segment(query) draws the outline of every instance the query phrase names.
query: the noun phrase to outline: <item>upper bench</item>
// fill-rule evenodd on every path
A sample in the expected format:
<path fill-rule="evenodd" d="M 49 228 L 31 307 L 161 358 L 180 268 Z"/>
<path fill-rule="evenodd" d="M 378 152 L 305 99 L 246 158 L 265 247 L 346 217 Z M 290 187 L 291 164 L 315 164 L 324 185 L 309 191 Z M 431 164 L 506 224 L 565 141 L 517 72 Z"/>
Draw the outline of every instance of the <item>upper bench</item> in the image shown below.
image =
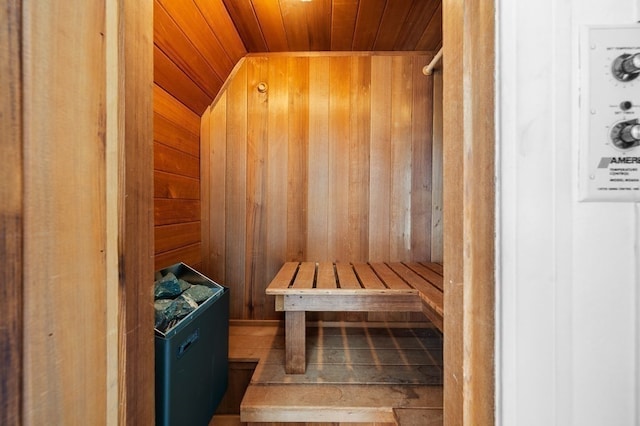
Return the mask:
<path fill-rule="evenodd" d="M 276 310 L 285 312 L 286 320 L 286 333 L 287 373 L 303 373 L 305 368 L 304 328 L 306 311 L 422 312 L 442 331 L 443 327 L 443 268 L 441 264 L 426 262 L 392 262 L 388 263 L 376 262 L 367 263 L 357 262 L 320 263 L 312 262 L 286 262 L 266 289 L 266 294 L 275 296 Z"/>

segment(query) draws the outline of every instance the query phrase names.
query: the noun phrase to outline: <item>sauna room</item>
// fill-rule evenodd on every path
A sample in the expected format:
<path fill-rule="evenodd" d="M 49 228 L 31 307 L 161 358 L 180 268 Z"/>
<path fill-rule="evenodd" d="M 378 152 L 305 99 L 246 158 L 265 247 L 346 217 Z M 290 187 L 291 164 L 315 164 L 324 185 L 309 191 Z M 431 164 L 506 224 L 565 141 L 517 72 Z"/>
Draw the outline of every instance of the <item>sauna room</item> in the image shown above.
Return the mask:
<path fill-rule="evenodd" d="M 203 1 L 157 0 L 154 4 L 154 166 L 155 270 L 183 261 L 230 290 L 230 394 L 250 381 L 249 388 L 219 406 L 217 420 L 240 414 L 243 422 L 311 421 L 393 423 L 395 414 L 423 419 L 413 424 L 442 421 L 442 113 L 442 66 L 438 59 L 426 70 L 442 46 L 442 6 L 440 1 Z M 346 294 L 327 300 L 313 301 L 300 329 L 290 323 L 295 312 L 276 311 L 276 299 L 290 297 L 267 294 L 267 287 L 287 262 L 293 264 L 285 283 L 310 274 L 318 279 L 327 271 L 334 288 L 346 290 L 349 276 L 365 291 L 380 284 L 385 290 L 413 279 L 430 294 L 424 305 L 439 323 L 436 328 L 424 315 L 419 297 L 407 302 L 388 295 L 360 306 Z M 332 392 L 338 385 L 345 394 L 362 395 L 362 400 L 323 401 L 322 394 Z M 287 374 L 283 368 L 292 356 L 302 358 L 296 374 Z M 404 382 L 419 398 L 408 402 L 407 390 L 394 395 L 393 389 Z M 322 312 L 316 303 L 341 304 L 344 312 Z M 285 330 L 288 338 L 295 333 L 307 334 L 307 341 L 283 343 Z M 288 315 L 286 329 L 275 326 Z M 312 406 L 304 406 L 302 399 L 316 399 Z M 361 406 L 356 413 L 348 413 L 353 404 Z"/>
<path fill-rule="evenodd" d="M 1 222 L 5 240 L 12 284 L 3 288 L 2 307 L 9 319 L 7 357 L 2 369 L 4 419 L 13 424 L 169 424 L 157 401 L 169 391 L 158 387 L 158 328 L 154 337 L 154 279 L 177 263 L 223 288 L 228 312 L 193 331 L 179 346 L 176 360 L 206 344 L 227 353 L 222 395 L 212 404 L 192 403 L 171 408 L 185 418 L 198 418 L 187 405 L 209 417 L 189 424 L 462 424 L 463 412 L 488 425 L 493 417 L 492 325 L 463 319 L 472 308 L 474 317 L 492 321 L 492 294 L 478 286 L 462 306 L 462 280 L 473 282 L 492 269 L 491 230 L 477 224 L 492 223 L 493 206 L 492 189 L 492 150 L 473 155 L 475 136 L 492 132 L 491 105 L 476 101 L 475 95 L 493 95 L 491 73 L 466 73 L 493 65 L 493 8 L 440 0 L 167 0 L 99 3 L 77 0 L 54 7 L 15 7 L 3 11 L 9 33 L 0 46 L 21 60 L 6 63 L 3 75 L 10 83 L 3 104 L 19 121 L 2 129 L 18 143 L 3 147 L 13 166 L 3 178 L 12 191 L 3 211 L 16 212 L 17 220 Z M 173 391 L 177 400 L 210 379 L 205 375 Z M 207 342 L 204 336 L 212 324 L 224 341 Z M 42 283 L 53 283 L 59 291 L 42 292 Z M 476 90 L 462 92 L 463 75 Z M 462 32 L 468 16 L 482 17 Z M 466 123 L 473 124 L 473 138 L 465 138 Z M 482 116 L 463 109 L 471 101 Z M 198 372 L 201 365 L 180 366 Z M 463 209 L 476 212 L 463 220 Z"/>

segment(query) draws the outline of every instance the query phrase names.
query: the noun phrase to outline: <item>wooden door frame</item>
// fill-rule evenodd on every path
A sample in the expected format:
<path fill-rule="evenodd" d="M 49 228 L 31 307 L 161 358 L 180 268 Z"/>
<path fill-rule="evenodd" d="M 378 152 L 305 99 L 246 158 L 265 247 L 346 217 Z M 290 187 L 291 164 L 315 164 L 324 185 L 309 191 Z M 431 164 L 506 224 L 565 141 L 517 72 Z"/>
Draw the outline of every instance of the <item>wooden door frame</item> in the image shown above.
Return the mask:
<path fill-rule="evenodd" d="M 443 0 L 443 35 L 444 103 L 443 108 L 444 168 L 444 263 L 445 267 L 444 372 L 444 412 L 446 425 L 478 424 L 485 425 L 495 424 L 495 367 L 494 363 L 495 309 L 495 73 L 495 0 Z"/>
<path fill-rule="evenodd" d="M 68 404 L 69 400 L 83 399 L 104 424 L 154 424 L 154 363 L 152 282 L 153 278 L 153 94 L 153 1 L 77 2 L 77 8 L 105 26 L 90 29 L 93 43 L 102 38 L 104 47 L 92 58 L 78 58 L 86 51 L 68 43 L 69 34 L 74 35 L 74 18 L 67 20 L 61 8 L 35 8 L 23 0 L 9 0 L 0 12 L 0 130 L 4 136 L 0 149 L 5 165 L 0 171 L 0 255 L 6 275 L 0 290 L 1 328 L 0 352 L 4 361 L 0 366 L 0 424 L 19 425 L 35 418 L 57 423 L 62 419 L 84 422 Z M 29 204 L 25 189 L 29 170 L 26 155 L 48 162 L 47 152 L 27 152 L 34 138 L 60 123 L 67 128 L 73 127 L 74 112 L 83 105 L 99 110 L 95 120 L 86 118 L 76 124 L 80 127 L 88 123 L 100 131 L 85 139 L 52 132 L 46 143 L 85 149 L 93 159 L 101 157 L 97 170 L 80 166 L 74 176 L 94 182 L 97 193 L 106 195 L 93 213 L 101 225 L 91 229 L 78 226 L 77 233 L 93 234 L 101 246 L 99 252 L 75 252 L 64 265 L 55 264 L 45 256 L 38 258 L 25 254 L 25 211 L 39 220 L 48 213 Z M 106 293 L 107 306 L 98 306 L 81 318 L 56 310 L 25 310 L 26 288 L 37 291 L 47 288 L 49 282 L 25 279 L 27 269 L 52 270 L 71 267 L 82 262 L 90 262 L 96 270 L 104 266 L 104 276 L 93 280 L 76 279 L 95 294 Z M 104 332 L 95 337 L 105 349 L 92 352 L 105 367 L 97 372 L 82 364 L 70 365 L 64 354 L 80 351 L 87 342 L 80 339 L 74 343 L 42 343 L 54 334 L 28 328 L 32 323 L 47 324 L 72 336 L 86 323 L 105 324 Z M 39 96 L 48 99 L 49 93 L 36 92 L 34 88 L 52 85 L 56 74 L 68 73 L 64 83 L 94 78 L 91 83 L 98 88 L 85 96 L 61 102 L 61 109 L 42 109 L 42 103 L 27 111 L 27 99 Z M 75 236 L 56 232 L 56 242 L 45 236 L 29 242 L 30 250 L 45 253 L 52 244 L 64 248 Z M 51 366 L 45 373 L 56 379 L 39 384 L 37 392 L 28 391 L 25 377 L 39 364 Z M 43 189 L 30 187 L 45 197 L 56 197 L 59 181 L 52 180 Z M 63 60 L 71 57 L 92 71 L 87 76 Z M 92 394 L 84 393 L 84 375 L 93 376 Z M 26 116 L 44 117 L 44 123 L 36 130 Z M 50 347 L 62 348 L 53 362 L 48 362 Z M 39 52 L 56 50 L 61 54 L 40 58 Z M 80 200 L 88 194 L 78 192 L 72 202 Z M 37 63 L 37 72 L 24 65 Z M 37 344 L 27 345 L 28 339 L 37 340 Z M 65 398 L 66 409 L 57 404 Z M 47 166 L 61 167 L 50 160 Z M 64 376 L 71 368 L 75 374 Z"/>

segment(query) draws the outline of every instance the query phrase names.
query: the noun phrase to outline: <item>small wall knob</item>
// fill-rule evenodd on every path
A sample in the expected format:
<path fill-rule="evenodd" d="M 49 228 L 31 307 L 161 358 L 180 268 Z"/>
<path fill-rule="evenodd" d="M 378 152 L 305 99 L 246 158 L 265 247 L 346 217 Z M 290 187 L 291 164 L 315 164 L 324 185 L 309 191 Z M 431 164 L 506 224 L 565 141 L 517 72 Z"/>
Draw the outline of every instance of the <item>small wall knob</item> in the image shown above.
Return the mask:
<path fill-rule="evenodd" d="M 611 140 L 616 147 L 622 149 L 630 149 L 640 145 L 640 124 L 638 119 L 634 119 L 617 123 L 611 130 Z"/>
<path fill-rule="evenodd" d="M 625 54 L 621 55 L 615 59 L 612 65 L 612 73 L 617 80 L 625 82 L 633 80 L 640 75 L 640 52 L 635 54 Z"/>

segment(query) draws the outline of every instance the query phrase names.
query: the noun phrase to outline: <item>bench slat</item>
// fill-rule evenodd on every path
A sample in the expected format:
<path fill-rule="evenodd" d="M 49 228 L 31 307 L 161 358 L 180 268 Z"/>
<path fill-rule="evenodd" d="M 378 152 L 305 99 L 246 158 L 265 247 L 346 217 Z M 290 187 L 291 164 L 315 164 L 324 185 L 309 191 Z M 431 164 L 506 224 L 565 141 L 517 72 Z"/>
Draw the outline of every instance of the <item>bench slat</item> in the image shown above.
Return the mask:
<path fill-rule="evenodd" d="M 421 264 L 427 267 L 437 273 L 441 276 L 443 276 L 443 265 L 440 263 L 425 262 L 421 262 Z"/>
<path fill-rule="evenodd" d="M 286 262 L 276 275 L 269 285 L 267 290 L 267 294 L 269 294 L 269 290 L 280 289 L 284 289 L 289 288 L 297 272 L 299 263 L 297 262 Z"/>
<path fill-rule="evenodd" d="M 388 288 L 400 290 L 411 289 L 411 287 L 399 277 L 394 272 L 387 264 L 383 263 L 371 263 L 372 268 L 373 268 L 384 282 L 384 283 Z"/>
<path fill-rule="evenodd" d="M 315 276 L 316 268 L 316 264 L 313 262 L 301 262 L 300 266 L 294 282 L 291 288 L 298 289 L 309 289 L 313 288 Z"/>
<path fill-rule="evenodd" d="M 321 289 L 337 289 L 337 281 L 335 276 L 333 263 L 322 262 L 318 264 L 318 269 L 316 283 L 316 288 Z"/>
<path fill-rule="evenodd" d="M 423 264 L 417 263 L 407 263 L 406 266 L 428 281 L 433 285 L 437 287 L 443 292 L 443 277 L 432 269 L 431 269 Z M 426 264 L 429 265 L 436 265 L 434 264 Z"/>
<path fill-rule="evenodd" d="M 384 284 L 378 277 L 369 264 L 363 263 L 357 262 L 359 263 L 353 263 L 356 272 L 362 285 L 366 289 L 385 289 L 387 288 Z"/>
<path fill-rule="evenodd" d="M 336 263 L 335 265 L 338 278 L 341 289 L 357 289 L 361 288 L 360 284 L 357 278 L 352 265 L 343 261 L 342 263 Z"/>
<path fill-rule="evenodd" d="M 436 287 L 405 266 L 404 264 L 397 262 L 399 263 L 391 263 L 389 266 L 396 272 L 414 288 L 419 291 L 421 299 L 438 313 L 438 314 L 443 315 L 443 293 Z"/>

